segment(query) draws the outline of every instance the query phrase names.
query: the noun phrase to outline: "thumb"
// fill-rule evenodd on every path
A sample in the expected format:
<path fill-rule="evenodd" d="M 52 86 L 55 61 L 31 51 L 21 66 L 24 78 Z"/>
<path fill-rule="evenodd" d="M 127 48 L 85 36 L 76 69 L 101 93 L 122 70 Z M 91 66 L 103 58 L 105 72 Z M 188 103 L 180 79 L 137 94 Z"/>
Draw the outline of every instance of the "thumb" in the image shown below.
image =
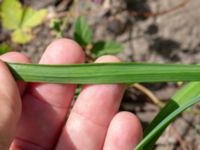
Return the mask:
<path fill-rule="evenodd" d="M 9 71 L 6 65 L 1 61 L 0 62 L 0 150 L 8 150 L 14 137 L 17 124 L 18 121 L 21 113 L 21 102 L 20 95 L 18 90 L 17 85 Z"/>

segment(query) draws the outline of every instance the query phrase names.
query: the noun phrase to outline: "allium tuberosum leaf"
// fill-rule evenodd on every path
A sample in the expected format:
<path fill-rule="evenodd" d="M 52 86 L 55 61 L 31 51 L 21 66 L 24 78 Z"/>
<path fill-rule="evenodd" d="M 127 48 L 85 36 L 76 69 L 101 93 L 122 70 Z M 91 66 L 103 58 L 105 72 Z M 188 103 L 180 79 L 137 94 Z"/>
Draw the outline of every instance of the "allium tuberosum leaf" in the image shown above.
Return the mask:
<path fill-rule="evenodd" d="M 9 67 L 16 79 L 25 81 L 30 82 L 42 82 L 63 83 L 67 83 L 90 84 L 98 84 L 125 83 L 148 82 L 167 82 L 188 81 L 200 81 L 200 65 L 189 65 L 167 64 L 159 64 L 137 63 L 107 63 L 85 64 L 63 65 L 48 65 L 26 64 L 21 64 L 9 63 Z"/>

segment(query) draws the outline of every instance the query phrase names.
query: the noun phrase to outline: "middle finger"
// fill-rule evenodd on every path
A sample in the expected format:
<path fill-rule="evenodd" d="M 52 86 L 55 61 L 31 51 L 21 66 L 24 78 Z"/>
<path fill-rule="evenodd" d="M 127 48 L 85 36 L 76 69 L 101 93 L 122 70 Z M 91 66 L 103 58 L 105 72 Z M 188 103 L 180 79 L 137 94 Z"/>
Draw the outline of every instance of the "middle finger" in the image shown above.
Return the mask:
<path fill-rule="evenodd" d="M 86 150 L 98 150 L 102 148 L 107 130 L 108 127 L 111 120 L 118 110 L 125 87 L 124 85 L 117 84 L 107 85 L 104 84 L 100 85 L 86 85 L 82 90 L 72 110 L 62 134 L 56 148 L 58 150 L 64 150 L 68 149 L 73 150 L 77 149 Z M 120 61 L 116 57 L 110 56 L 105 56 L 98 59 L 97 62 L 115 62 Z"/>

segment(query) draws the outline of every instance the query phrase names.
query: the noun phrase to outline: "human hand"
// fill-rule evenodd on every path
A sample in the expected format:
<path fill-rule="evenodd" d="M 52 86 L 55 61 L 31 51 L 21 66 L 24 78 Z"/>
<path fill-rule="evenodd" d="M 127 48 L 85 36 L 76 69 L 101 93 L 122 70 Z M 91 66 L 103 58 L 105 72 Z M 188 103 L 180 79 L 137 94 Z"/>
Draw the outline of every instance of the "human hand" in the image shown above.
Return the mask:
<path fill-rule="evenodd" d="M 70 111 L 70 105 L 72 101 L 76 85 L 66 84 L 30 83 L 15 82 L 12 76 L 4 63 L 0 61 L 0 150 L 56 150 L 132 150 L 138 143 L 142 135 L 141 125 L 136 116 L 128 112 L 118 112 L 120 104 L 125 88 L 125 86 L 121 84 L 99 85 L 84 85 L 82 90 L 72 109 Z M 65 64 L 84 63 L 84 55 L 78 44 L 71 40 L 65 39 L 59 39 L 50 44 L 44 53 L 40 61 L 41 64 Z M 11 52 L 0 56 L 0 59 L 5 61 L 27 63 L 31 63 L 29 59 L 20 53 L 15 52 Z M 115 62 L 119 61 L 115 56 L 104 56 L 99 58 L 96 62 Z"/>

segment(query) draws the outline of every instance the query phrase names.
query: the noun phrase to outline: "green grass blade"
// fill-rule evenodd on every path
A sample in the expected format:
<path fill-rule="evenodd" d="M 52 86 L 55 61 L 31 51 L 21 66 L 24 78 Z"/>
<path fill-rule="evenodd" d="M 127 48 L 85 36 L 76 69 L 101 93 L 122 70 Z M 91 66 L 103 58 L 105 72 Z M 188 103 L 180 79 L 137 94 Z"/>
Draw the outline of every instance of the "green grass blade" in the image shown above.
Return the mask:
<path fill-rule="evenodd" d="M 19 80 L 29 82 L 38 82 L 61 83 L 67 83 L 90 84 L 100 84 L 123 83 L 146 82 L 157 82 L 180 81 L 200 81 L 200 65 L 189 65 L 167 64 L 158 64 L 136 63 L 109 63 L 89 64 L 67 65 L 47 65 L 27 64 L 7 63 L 8 66 L 16 80 Z M 144 140 L 138 145 L 137 150 L 145 148 L 145 150 L 150 148 L 161 134 L 170 122 L 180 113 L 187 108 L 199 101 L 198 99 L 190 99 L 200 94 L 200 82 L 191 82 L 186 86 L 179 91 L 172 99 L 161 111 L 153 121 L 147 130 L 146 129 Z"/>
<path fill-rule="evenodd" d="M 25 64 L 7 63 L 10 69 L 16 80 L 19 80 L 29 82 L 38 82 L 61 83 L 67 83 L 90 84 L 101 84 L 124 83 L 147 82 L 167 82 L 172 81 L 170 82 L 177 81 L 200 81 L 200 65 L 189 65 L 167 64 L 158 64 L 136 63 L 109 63 L 87 64 L 65 65 L 47 65 L 29 64 Z"/>
<path fill-rule="evenodd" d="M 141 150 L 143 149 L 148 150 L 152 149 L 151 144 L 150 147 L 148 143 L 149 143 L 153 142 L 150 140 L 155 139 L 153 138 L 158 136 L 156 135 L 160 135 L 161 132 L 167 127 L 169 123 L 173 121 L 175 118 L 176 117 L 182 112 L 186 109 L 199 102 L 200 102 L 200 96 L 198 96 L 196 97 L 191 99 L 180 106 L 179 105 L 179 104 L 174 101 L 170 101 L 171 105 L 173 103 L 174 106 L 177 107 L 176 109 L 169 114 L 164 118 L 161 119 L 163 120 L 159 122 L 143 139 L 137 146 L 135 149 L 136 150 Z"/>
<path fill-rule="evenodd" d="M 191 100 L 191 98 L 195 97 L 200 95 L 200 82 L 192 82 L 190 83 L 189 83 L 180 89 L 171 99 L 165 106 L 165 107 L 161 109 L 161 110 L 153 120 L 146 130 L 144 132 L 144 137 L 146 137 L 159 123 L 171 113 L 179 107 L 180 107 L 186 103 Z M 160 130 L 159 133 L 156 134 L 144 147 L 145 150 L 147 149 L 151 149 L 154 144 L 159 137 L 167 126 L 169 124 L 166 124 L 164 128 L 163 126 L 163 130 Z"/>

